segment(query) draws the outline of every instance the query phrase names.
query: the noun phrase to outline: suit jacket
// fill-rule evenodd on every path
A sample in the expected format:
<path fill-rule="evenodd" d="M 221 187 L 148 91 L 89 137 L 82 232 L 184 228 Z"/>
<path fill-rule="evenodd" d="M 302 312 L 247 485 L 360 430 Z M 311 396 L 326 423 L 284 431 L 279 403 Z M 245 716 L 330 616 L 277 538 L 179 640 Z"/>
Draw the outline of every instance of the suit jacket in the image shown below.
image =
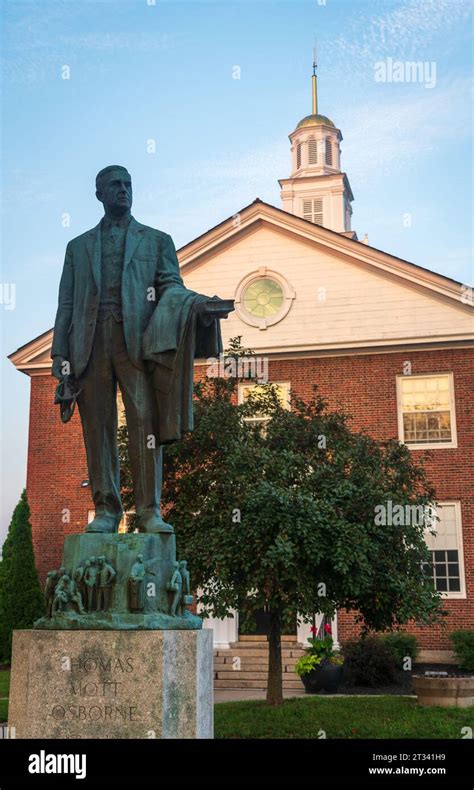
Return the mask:
<path fill-rule="evenodd" d="M 122 310 L 126 345 L 130 359 L 137 368 L 144 370 L 142 347 L 143 335 L 158 302 L 168 287 L 172 286 L 185 289 L 180 273 L 175 248 L 171 237 L 167 234 L 139 223 L 132 217 L 127 231 L 122 280 Z M 70 241 L 67 246 L 64 265 L 59 290 L 59 300 L 55 323 L 51 356 L 60 355 L 69 361 L 74 374 L 78 379 L 86 368 L 91 353 L 100 299 L 101 261 L 101 222 L 96 227 Z"/>
<path fill-rule="evenodd" d="M 143 355 L 145 360 L 151 364 L 153 385 L 155 390 L 158 414 L 158 445 L 167 444 L 181 439 L 184 433 L 193 430 L 193 385 L 194 359 L 198 357 L 216 357 L 223 351 L 219 319 L 197 316 L 195 309 L 200 302 L 210 298 L 184 288 L 171 286 L 163 293 L 158 306 L 151 318 L 143 338 Z"/>

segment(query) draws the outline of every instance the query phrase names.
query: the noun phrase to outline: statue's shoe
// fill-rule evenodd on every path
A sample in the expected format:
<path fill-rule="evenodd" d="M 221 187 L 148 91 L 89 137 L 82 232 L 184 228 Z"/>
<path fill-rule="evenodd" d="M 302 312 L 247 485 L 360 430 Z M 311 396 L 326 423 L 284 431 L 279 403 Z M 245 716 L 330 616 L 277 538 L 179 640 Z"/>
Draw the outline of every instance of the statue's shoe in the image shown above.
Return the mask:
<path fill-rule="evenodd" d="M 172 525 L 166 523 L 160 516 L 153 514 L 154 515 L 139 518 L 137 526 L 140 532 L 149 533 L 173 533 L 174 531 Z"/>
<path fill-rule="evenodd" d="M 116 533 L 118 530 L 118 525 L 120 520 L 116 517 L 105 515 L 98 515 L 86 526 L 86 533 Z"/>

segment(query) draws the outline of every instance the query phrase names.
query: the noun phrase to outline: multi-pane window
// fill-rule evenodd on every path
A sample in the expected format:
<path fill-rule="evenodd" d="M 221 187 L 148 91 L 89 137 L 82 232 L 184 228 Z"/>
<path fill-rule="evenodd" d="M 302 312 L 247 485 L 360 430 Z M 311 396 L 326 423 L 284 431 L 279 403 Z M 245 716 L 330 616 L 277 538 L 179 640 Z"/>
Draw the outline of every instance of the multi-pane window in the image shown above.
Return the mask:
<path fill-rule="evenodd" d="M 437 514 L 440 520 L 433 523 L 434 534 L 426 529 L 425 539 L 431 554 L 431 562 L 426 564 L 424 569 L 427 576 L 431 578 L 436 589 L 440 592 L 452 597 L 465 597 L 464 586 L 463 552 L 460 507 L 458 502 L 440 504 L 437 509 Z"/>
<path fill-rule="evenodd" d="M 290 407 L 290 382 L 272 382 L 276 388 L 277 394 L 282 407 L 289 409 Z M 253 383 L 249 384 L 243 383 L 239 385 L 238 396 L 238 400 L 240 404 L 246 400 L 251 392 L 258 393 L 259 389 L 262 389 L 261 385 Z M 264 415 L 259 416 L 245 418 L 247 422 L 259 422 L 264 423 L 268 421 L 268 418 Z"/>
<path fill-rule="evenodd" d="M 416 376 L 412 375 L 400 376 L 398 380 L 399 417 L 400 439 L 410 446 L 422 447 L 436 445 L 455 446 L 456 442 L 453 387 L 451 374 Z"/>
<path fill-rule="evenodd" d="M 308 142 L 308 160 L 309 164 L 316 164 L 318 160 L 317 151 L 317 140 L 311 137 Z"/>
<path fill-rule="evenodd" d="M 252 315 L 261 318 L 271 317 L 280 313 L 284 304 L 284 295 L 282 286 L 270 277 L 263 277 L 255 280 L 248 285 L 243 294 L 243 302 L 246 310 Z"/>
<path fill-rule="evenodd" d="M 303 200 L 303 218 L 312 222 L 319 225 L 323 225 L 323 202 L 321 198 L 313 199 Z"/>

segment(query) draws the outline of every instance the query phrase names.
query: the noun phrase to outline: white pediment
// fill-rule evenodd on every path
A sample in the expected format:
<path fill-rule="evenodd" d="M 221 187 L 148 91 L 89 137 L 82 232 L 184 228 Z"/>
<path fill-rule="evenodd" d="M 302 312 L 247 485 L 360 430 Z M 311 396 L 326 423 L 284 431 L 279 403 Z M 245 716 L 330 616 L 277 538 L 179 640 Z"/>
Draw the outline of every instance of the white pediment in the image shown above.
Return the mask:
<path fill-rule="evenodd" d="M 471 305 L 464 303 L 461 285 L 454 281 L 312 224 L 262 203 L 253 203 L 229 223 L 224 223 L 180 250 L 179 254 L 186 285 L 193 290 L 232 299 L 239 293 L 239 284 L 254 273 L 276 272 L 288 282 L 295 295 L 290 308 L 281 320 L 265 328 L 251 326 L 235 312 L 222 325 L 225 343 L 231 336 L 242 335 L 244 344 L 256 350 L 277 353 L 337 350 L 474 340 L 474 312 Z"/>

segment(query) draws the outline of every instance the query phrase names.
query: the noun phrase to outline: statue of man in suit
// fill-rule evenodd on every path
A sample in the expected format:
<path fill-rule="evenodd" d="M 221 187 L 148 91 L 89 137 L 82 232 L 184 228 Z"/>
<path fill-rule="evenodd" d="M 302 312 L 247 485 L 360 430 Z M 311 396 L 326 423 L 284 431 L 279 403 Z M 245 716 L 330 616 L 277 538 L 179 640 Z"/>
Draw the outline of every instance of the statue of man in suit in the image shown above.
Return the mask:
<path fill-rule="evenodd" d="M 68 242 L 60 285 L 52 349 L 53 375 L 61 381 L 67 373 L 75 377 L 79 391 L 77 399 L 86 450 L 89 476 L 96 513 L 95 518 L 86 527 L 87 532 L 111 533 L 117 531 L 122 514 L 117 443 L 117 383 L 122 393 L 128 429 L 130 460 L 139 530 L 147 533 L 172 532 L 172 527 L 164 522 L 160 510 L 162 471 L 161 444 L 179 438 L 181 430 L 192 428 L 192 417 L 189 413 L 190 396 L 180 397 L 184 386 L 189 388 L 196 342 L 200 344 L 199 355 L 212 356 L 221 348 L 219 319 L 229 313 L 219 303 L 186 289 L 181 278 L 174 243 L 168 234 L 139 223 L 131 216 L 132 196 L 131 176 L 123 166 L 113 165 L 100 170 L 96 178 L 96 197 L 104 206 L 104 216 L 96 227 Z M 144 352 L 144 337 L 148 331 L 147 358 Z M 183 364 L 188 366 L 183 377 Z"/>

